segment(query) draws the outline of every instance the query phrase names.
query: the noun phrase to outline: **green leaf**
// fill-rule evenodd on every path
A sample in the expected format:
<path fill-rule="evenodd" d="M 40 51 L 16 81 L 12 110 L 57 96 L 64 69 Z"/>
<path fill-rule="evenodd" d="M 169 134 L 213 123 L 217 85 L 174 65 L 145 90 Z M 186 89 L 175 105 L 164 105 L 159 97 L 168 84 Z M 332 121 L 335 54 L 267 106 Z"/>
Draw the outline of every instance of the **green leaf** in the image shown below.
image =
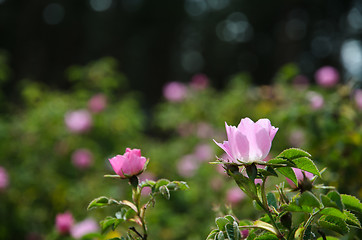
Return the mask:
<path fill-rule="evenodd" d="M 114 229 L 121 223 L 125 221 L 122 219 L 120 219 L 108 216 L 109 217 L 107 217 L 103 220 L 100 222 L 100 227 L 101 225 L 102 232 L 104 232 L 110 227 L 112 227 L 112 230 L 116 230 Z"/>
<path fill-rule="evenodd" d="M 276 209 L 278 209 L 277 199 L 276 198 L 274 194 L 275 193 L 269 192 L 266 197 L 267 197 L 267 202 L 269 206 L 273 206 Z"/>
<path fill-rule="evenodd" d="M 278 165 L 282 164 L 287 166 L 290 167 L 295 167 L 295 164 L 291 161 L 286 159 L 280 158 L 275 158 L 270 160 L 266 163 L 269 165 L 270 165 L 275 168 L 283 167 L 285 166 L 275 166 L 273 165 Z"/>
<path fill-rule="evenodd" d="M 225 228 L 226 224 L 230 223 L 229 220 L 223 217 L 220 217 L 216 218 L 215 222 L 218 227 L 219 230 L 221 231 L 225 231 Z"/>
<path fill-rule="evenodd" d="M 326 240 L 339 240 L 339 238 L 334 237 L 330 236 L 326 236 Z M 316 240 L 324 240 L 323 237 L 320 237 Z"/>
<path fill-rule="evenodd" d="M 343 213 L 337 209 L 335 208 L 327 207 L 323 209 L 319 212 L 319 213 L 323 215 L 326 215 L 338 217 L 344 220 L 348 217 Z"/>
<path fill-rule="evenodd" d="M 344 210 L 344 205 L 342 201 L 341 197 L 339 193 L 335 191 L 332 191 L 327 194 L 327 195 L 331 200 L 332 201 L 336 204 L 339 210 L 342 211 Z"/>
<path fill-rule="evenodd" d="M 311 157 L 311 155 L 307 152 L 301 149 L 295 148 L 290 148 L 285 150 L 276 157 L 281 158 L 283 158 L 291 160 L 298 158 L 305 157 Z"/>
<path fill-rule="evenodd" d="M 162 195 L 168 200 L 170 199 L 170 193 L 168 188 L 166 188 L 168 187 L 164 185 L 160 187 L 159 190 Z"/>
<path fill-rule="evenodd" d="M 255 240 L 276 240 L 280 239 L 275 235 L 270 233 L 267 233 L 263 234 L 253 239 Z"/>
<path fill-rule="evenodd" d="M 349 232 L 349 229 L 346 223 L 341 219 L 337 217 L 331 216 L 323 216 L 318 220 L 319 225 L 330 230 L 332 230 L 343 235 Z"/>
<path fill-rule="evenodd" d="M 319 208 L 321 207 L 321 204 L 317 197 L 312 193 L 310 191 L 307 191 L 303 192 L 299 199 L 297 201 L 299 206 L 307 206 Z"/>
<path fill-rule="evenodd" d="M 252 165 L 246 166 L 246 171 L 249 178 L 250 179 L 253 181 L 255 180 L 257 174 L 257 170 L 258 172 L 256 165 L 254 164 L 250 164 Z"/>
<path fill-rule="evenodd" d="M 167 188 L 172 191 L 181 190 L 185 190 L 189 189 L 189 187 L 187 183 L 183 181 L 173 181 L 171 182 L 167 185 Z"/>
<path fill-rule="evenodd" d="M 300 212 L 311 213 L 313 212 L 313 208 L 309 206 L 303 205 L 304 206 L 299 206 L 294 202 L 292 202 L 288 205 L 283 205 L 282 208 L 283 210 L 293 212 Z"/>
<path fill-rule="evenodd" d="M 271 174 L 273 176 L 278 177 L 278 175 L 272 167 L 268 166 L 264 169 Z"/>
<path fill-rule="evenodd" d="M 91 201 L 87 208 L 87 210 L 89 210 L 100 207 L 103 207 L 116 204 L 117 204 L 118 206 L 119 202 L 113 199 L 103 196 L 101 196 Z"/>
<path fill-rule="evenodd" d="M 344 214 L 346 215 L 346 222 L 347 224 L 355 226 L 361 228 L 361 225 L 359 219 L 352 213 L 346 210 L 344 210 Z"/>
<path fill-rule="evenodd" d="M 231 223 L 226 224 L 225 228 L 226 232 L 226 236 L 228 239 L 229 240 L 239 240 L 240 236 L 240 233 L 238 229 L 237 223 L 235 221 L 236 225 L 236 229 L 235 230 L 234 224 L 229 224 Z M 239 232 L 239 236 L 238 234 Z"/>
<path fill-rule="evenodd" d="M 229 223 L 232 223 L 236 221 L 236 219 L 231 215 L 227 215 L 223 217 L 229 221 Z"/>
<path fill-rule="evenodd" d="M 305 171 L 312 173 L 320 177 L 321 177 L 320 173 L 313 161 L 310 158 L 306 157 L 302 157 L 298 158 L 291 160 L 296 164 L 296 168 L 298 168 Z"/>
<path fill-rule="evenodd" d="M 360 201 L 356 197 L 349 195 L 345 194 L 341 194 L 342 201 L 345 207 L 350 210 L 356 211 L 360 213 L 362 213 L 362 205 Z"/>
<path fill-rule="evenodd" d="M 324 207 L 331 207 L 339 209 L 336 203 L 329 198 L 328 196 L 321 194 L 320 197 L 322 203 Z"/>
<path fill-rule="evenodd" d="M 158 189 L 162 186 L 168 185 L 170 182 L 169 180 L 165 179 L 159 179 L 156 183 L 155 187 L 158 192 Z"/>
<path fill-rule="evenodd" d="M 291 167 L 280 167 L 282 168 L 278 168 L 277 171 L 278 171 L 283 175 L 288 178 L 297 186 L 298 184 L 297 179 L 295 173 Z"/>
<path fill-rule="evenodd" d="M 147 187 L 151 187 L 151 188 L 156 185 L 156 182 L 152 180 L 148 180 L 148 179 L 146 180 L 141 182 L 140 186 L 142 187 L 140 188 Z"/>
<path fill-rule="evenodd" d="M 217 240 L 225 240 L 225 237 L 222 231 L 221 230 L 217 236 Z"/>
<path fill-rule="evenodd" d="M 207 237 L 207 240 L 212 239 L 214 239 L 216 234 L 219 232 L 217 231 L 219 230 L 215 229 L 214 230 L 213 229 Z"/>
<path fill-rule="evenodd" d="M 310 240 L 312 237 L 311 225 L 310 225 L 305 229 L 304 233 L 303 240 Z"/>
<path fill-rule="evenodd" d="M 268 231 L 276 235 L 277 235 L 277 231 L 275 229 L 271 224 L 258 220 L 257 219 L 254 223 L 254 226 L 258 226 L 257 227 Z"/>

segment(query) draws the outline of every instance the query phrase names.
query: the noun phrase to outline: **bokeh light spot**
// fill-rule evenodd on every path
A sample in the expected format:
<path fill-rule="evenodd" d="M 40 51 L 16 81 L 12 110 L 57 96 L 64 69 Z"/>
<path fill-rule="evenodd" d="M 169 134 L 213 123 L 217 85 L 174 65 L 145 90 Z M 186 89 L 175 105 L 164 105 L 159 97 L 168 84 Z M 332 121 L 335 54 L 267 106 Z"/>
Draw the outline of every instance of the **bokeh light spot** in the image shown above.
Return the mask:
<path fill-rule="evenodd" d="M 64 7 L 61 5 L 57 3 L 52 3 L 48 5 L 44 8 L 43 15 L 44 20 L 47 24 L 52 25 L 58 24 L 63 20 L 64 16 Z"/>
<path fill-rule="evenodd" d="M 181 62 L 182 66 L 187 72 L 191 73 L 195 73 L 201 71 L 202 68 L 204 63 L 204 60 L 202 56 L 199 52 L 195 51 L 187 51 L 185 52 L 184 52 L 181 58 Z"/>
<path fill-rule="evenodd" d="M 186 0 L 184 6 L 185 9 L 188 14 L 192 16 L 197 16 L 201 15 L 207 11 L 208 7 L 205 1 L 203 0 Z"/>
<path fill-rule="evenodd" d="M 361 69 L 362 63 L 362 45 L 360 41 L 356 40 L 347 40 L 342 44 L 341 51 L 341 56 L 342 62 L 345 68 L 351 75 L 360 77 L 358 78 L 362 80 L 362 67 Z"/>
<path fill-rule="evenodd" d="M 90 0 L 90 4 L 93 10 L 96 11 L 100 12 L 109 9 L 112 3 L 112 0 Z"/>

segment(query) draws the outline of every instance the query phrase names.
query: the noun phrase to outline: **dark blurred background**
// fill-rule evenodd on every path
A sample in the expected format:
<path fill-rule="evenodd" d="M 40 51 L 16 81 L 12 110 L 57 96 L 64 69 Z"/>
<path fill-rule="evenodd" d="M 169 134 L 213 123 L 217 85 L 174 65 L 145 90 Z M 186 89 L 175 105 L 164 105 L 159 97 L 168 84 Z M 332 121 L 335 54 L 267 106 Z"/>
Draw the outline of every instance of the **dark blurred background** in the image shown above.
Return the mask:
<path fill-rule="evenodd" d="M 257 0 L 253 1 L 231 0 L 91 0 L 84 1 L 64 0 L 54 1 L 0 0 L 0 48 L 8 53 L 12 70 L 12 80 L 5 85 L 7 96 L 16 98 L 17 83 L 22 79 L 27 78 L 45 83 L 55 88 L 68 89 L 70 84 L 65 78 L 65 71 L 70 65 L 87 63 L 105 56 L 112 56 L 120 61 L 120 69 L 130 81 L 131 88 L 142 92 L 147 103 L 152 104 L 160 99 L 162 87 L 167 81 L 188 81 L 194 73 L 205 73 L 215 87 L 221 88 L 231 75 L 241 71 L 248 71 L 252 76 L 255 84 L 265 84 L 271 82 L 276 71 L 285 63 L 294 62 L 298 65 L 300 72 L 312 78 L 316 68 L 325 65 L 332 65 L 349 76 L 357 78 L 361 78 L 362 54 L 361 46 L 362 18 L 362 1 L 342 0 Z"/>

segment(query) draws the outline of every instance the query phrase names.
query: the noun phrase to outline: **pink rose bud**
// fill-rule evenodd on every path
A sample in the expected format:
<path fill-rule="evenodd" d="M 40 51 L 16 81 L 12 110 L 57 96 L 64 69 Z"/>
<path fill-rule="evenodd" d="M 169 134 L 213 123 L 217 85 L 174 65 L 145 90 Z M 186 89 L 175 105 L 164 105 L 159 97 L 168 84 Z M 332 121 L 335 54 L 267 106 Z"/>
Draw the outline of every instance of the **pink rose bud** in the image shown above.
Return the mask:
<path fill-rule="evenodd" d="M 226 122 L 225 124 L 227 135 L 228 140 L 222 143 L 218 143 L 214 140 L 215 143 L 220 147 L 228 154 L 228 158 L 230 162 L 237 163 L 250 163 L 258 161 L 261 161 L 266 158 L 269 153 L 271 147 L 272 141 L 278 129 L 271 125 L 270 120 L 266 119 L 261 119 L 254 123 L 251 119 L 247 118 L 243 118 L 237 127 L 233 126 L 228 126 Z"/>
<path fill-rule="evenodd" d="M 164 97 L 169 101 L 174 102 L 179 102 L 185 99 L 187 94 L 187 88 L 185 85 L 185 84 L 178 82 L 169 82 L 171 83 L 167 83 L 164 87 L 163 92 Z"/>
<path fill-rule="evenodd" d="M 96 94 L 98 95 L 94 95 L 88 102 L 88 107 L 91 112 L 98 113 L 102 111 L 106 108 L 107 104 L 107 99 L 105 95 L 103 94 Z"/>
<path fill-rule="evenodd" d="M 4 168 L 0 166 L 0 191 L 6 189 L 8 187 L 9 183 L 9 179 L 8 174 L 5 168 Z"/>
<path fill-rule="evenodd" d="M 303 182 L 304 178 L 304 176 L 308 179 L 311 179 L 314 175 L 312 173 L 304 171 L 301 171 L 303 170 L 297 168 L 293 168 L 294 171 L 298 182 L 299 184 Z M 296 185 L 288 178 L 286 178 L 287 181 L 292 188 L 296 188 Z M 304 174 L 302 173 L 304 172 Z"/>
<path fill-rule="evenodd" d="M 328 88 L 329 87 L 331 87 L 337 84 L 339 80 L 339 74 L 337 70 L 333 67 L 329 66 L 325 66 L 318 69 L 318 70 L 315 74 L 315 78 L 317 82 L 320 86 Z"/>
<path fill-rule="evenodd" d="M 179 174 L 184 177 L 192 177 L 195 173 L 196 171 L 199 167 L 199 162 L 196 157 L 197 156 L 191 155 L 184 155 L 186 156 L 182 157 L 178 163 L 177 167 L 178 171 Z"/>
<path fill-rule="evenodd" d="M 194 155 L 199 159 L 197 160 L 203 161 L 207 161 L 214 157 L 214 152 L 210 145 L 206 144 L 200 144 L 196 146 Z"/>
<path fill-rule="evenodd" d="M 72 226 L 74 222 L 74 220 L 72 215 L 70 212 L 66 212 L 62 214 L 57 214 L 56 219 L 56 227 L 57 231 L 61 234 L 65 234 L 69 233 Z"/>
<path fill-rule="evenodd" d="M 85 169 L 91 166 L 93 162 L 93 154 L 87 149 L 77 149 L 72 155 L 72 162 L 74 166 L 80 169 Z"/>
<path fill-rule="evenodd" d="M 202 90 L 208 87 L 209 83 L 209 81 L 208 77 L 204 74 L 196 74 L 192 77 L 191 81 L 190 86 L 195 89 L 198 90 Z"/>
<path fill-rule="evenodd" d="M 141 150 L 139 149 L 133 149 L 127 148 L 125 154 L 123 155 L 118 155 L 110 159 L 109 160 L 112 167 L 116 174 L 117 174 L 122 178 L 130 178 L 130 177 L 138 175 L 144 171 L 145 165 L 147 161 L 146 157 L 141 156 Z"/>
<path fill-rule="evenodd" d="M 91 128 L 92 124 L 92 118 L 90 114 L 87 110 L 76 110 L 78 111 L 73 111 L 66 114 L 65 117 L 65 123 L 68 129 L 72 132 L 77 133 L 81 133 L 87 131 Z"/>
<path fill-rule="evenodd" d="M 358 109 L 362 110 L 362 91 L 361 89 L 357 89 L 354 94 L 354 97 L 356 105 L 357 105 Z"/>
<path fill-rule="evenodd" d="M 308 99 L 310 103 L 311 108 L 315 110 L 321 109 L 324 105 L 324 100 L 323 96 L 318 93 L 314 92 L 309 92 L 307 95 Z"/>
<path fill-rule="evenodd" d="M 71 236 L 76 239 L 79 239 L 86 235 L 91 233 L 95 233 L 99 231 L 100 230 L 99 227 L 98 223 L 94 220 L 92 219 L 85 219 L 85 220 L 76 224 L 71 228 L 70 233 L 71 231 Z"/>
<path fill-rule="evenodd" d="M 241 189 L 237 187 L 233 187 L 227 191 L 227 201 L 232 204 L 236 204 L 238 203 L 245 198 L 245 194 Z"/>

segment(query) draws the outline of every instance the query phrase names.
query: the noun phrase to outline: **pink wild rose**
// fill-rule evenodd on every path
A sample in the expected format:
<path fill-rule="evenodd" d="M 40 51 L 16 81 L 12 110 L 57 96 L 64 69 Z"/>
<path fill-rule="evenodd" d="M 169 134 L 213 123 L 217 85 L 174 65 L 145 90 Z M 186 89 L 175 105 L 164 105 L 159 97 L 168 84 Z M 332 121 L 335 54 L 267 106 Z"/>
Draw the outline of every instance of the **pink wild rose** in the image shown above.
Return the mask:
<path fill-rule="evenodd" d="M 117 155 L 109 160 L 112 167 L 116 174 L 117 174 L 122 178 L 130 178 L 130 177 L 138 175 L 143 172 L 147 160 L 145 157 L 141 156 L 141 150 L 139 149 L 133 149 L 127 148 L 125 154 L 121 155 Z"/>
<path fill-rule="evenodd" d="M 320 86 L 328 88 L 333 86 L 337 84 L 339 80 L 339 74 L 337 70 L 333 67 L 329 66 L 324 66 L 317 70 L 317 71 L 315 74 L 315 78 L 317 82 Z"/>
<path fill-rule="evenodd" d="M 254 123 L 251 119 L 247 118 L 242 119 L 237 127 L 233 126 L 229 126 L 225 122 L 226 131 L 228 140 L 221 143 L 217 143 L 214 139 L 214 142 L 226 152 L 228 156 L 228 161 L 235 163 L 250 163 L 254 162 L 261 161 L 266 158 L 269 153 L 271 147 L 272 141 L 278 129 L 271 125 L 270 120 L 266 119 L 261 119 Z"/>
<path fill-rule="evenodd" d="M 73 226 L 74 220 L 72 215 L 70 212 L 66 212 L 62 214 L 57 214 L 56 219 L 56 227 L 57 231 L 61 234 L 65 234 L 69 233 L 72 226 Z"/>
<path fill-rule="evenodd" d="M 73 111 L 66 114 L 65 117 L 65 123 L 68 129 L 72 132 L 77 133 L 81 133 L 87 131 L 91 128 L 92 124 L 92 118 L 90 114 L 87 110 L 76 110 L 78 111 Z"/>
<path fill-rule="evenodd" d="M 312 173 L 304 171 L 300 170 L 302 169 L 295 168 L 291 168 L 294 170 L 298 183 L 304 182 L 303 181 L 304 179 L 304 175 L 305 175 L 306 178 L 311 179 L 314 175 Z M 288 178 L 286 178 L 287 181 L 292 188 L 296 188 L 296 185 Z M 304 173 L 304 174 L 303 176 L 303 171 Z"/>
<path fill-rule="evenodd" d="M 106 108 L 107 104 L 107 99 L 105 95 L 103 94 L 96 94 L 98 95 L 94 95 L 88 102 L 88 107 L 91 112 L 98 113 L 102 111 Z"/>

